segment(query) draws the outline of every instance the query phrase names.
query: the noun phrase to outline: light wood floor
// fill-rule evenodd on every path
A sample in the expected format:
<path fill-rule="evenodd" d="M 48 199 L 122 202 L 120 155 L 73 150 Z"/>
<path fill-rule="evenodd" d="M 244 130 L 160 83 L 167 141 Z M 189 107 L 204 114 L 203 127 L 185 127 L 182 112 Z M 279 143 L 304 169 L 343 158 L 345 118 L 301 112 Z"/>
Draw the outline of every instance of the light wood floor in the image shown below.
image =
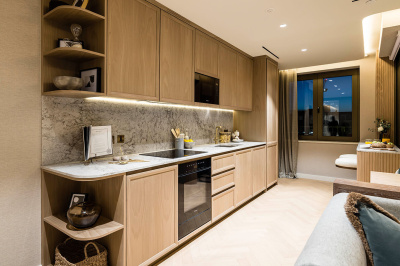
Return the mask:
<path fill-rule="evenodd" d="M 293 265 L 303 248 L 307 240 L 332 196 L 332 183 L 303 179 L 279 179 L 279 184 L 244 207 L 202 235 L 161 263 L 162 266 L 179 265 L 221 265 L 225 266 L 236 265 Z"/>

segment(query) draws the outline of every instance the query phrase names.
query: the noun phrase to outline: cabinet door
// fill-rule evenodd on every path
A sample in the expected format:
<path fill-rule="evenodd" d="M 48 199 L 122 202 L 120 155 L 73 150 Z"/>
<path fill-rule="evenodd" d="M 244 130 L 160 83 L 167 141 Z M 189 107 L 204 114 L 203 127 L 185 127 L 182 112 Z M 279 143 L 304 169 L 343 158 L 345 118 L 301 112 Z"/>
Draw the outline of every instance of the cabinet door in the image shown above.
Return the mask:
<path fill-rule="evenodd" d="M 278 179 L 278 147 L 277 143 L 267 147 L 267 187 L 269 187 L 276 183 Z"/>
<path fill-rule="evenodd" d="M 220 44 L 219 48 L 218 57 L 219 74 L 220 82 L 220 108 L 229 108 L 234 109 L 237 105 L 237 103 L 235 95 L 237 86 L 237 82 L 236 78 L 237 74 L 237 53 L 232 49 L 224 45 Z"/>
<path fill-rule="evenodd" d="M 108 9 L 109 18 L 108 23 L 108 30 L 109 34 L 108 43 L 108 55 L 107 59 L 108 63 L 108 85 L 107 94 L 111 96 L 118 96 L 126 98 L 132 98 L 144 100 L 159 100 L 159 37 L 160 15 L 160 9 L 142 0 L 133 0 L 129 1 L 121 0 L 113 0 Z"/>
<path fill-rule="evenodd" d="M 258 148 L 253 149 L 252 154 L 252 159 L 253 181 L 253 196 L 265 190 L 266 188 L 267 174 L 266 176 L 267 161 L 266 159 L 267 155 L 266 146 Z"/>
<path fill-rule="evenodd" d="M 177 166 L 174 166 L 128 176 L 127 197 L 127 265 L 138 265 L 146 261 L 146 263 L 156 259 L 175 247 L 177 240 Z"/>
<path fill-rule="evenodd" d="M 276 64 L 268 60 L 267 61 L 267 143 L 274 142 L 278 142 L 278 126 L 279 98 L 278 75 L 278 68 Z"/>
<path fill-rule="evenodd" d="M 252 59 L 238 53 L 237 58 L 237 88 L 234 97 L 236 97 L 237 106 L 236 110 L 240 110 L 251 111 L 252 109 L 252 94 L 253 72 L 253 63 Z"/>
<path fill-rule="evenodd" d="M 214 77 L 218 77 L 218 53 L 219 45 L 217 41 L 211 37 L 206 35 L 200 31 L 196 30 L 195 49 L 195 72 L 201 73 L 210 76 Z"/>
<path fill-rule="evenodd" d="M 252 150 L 246 150 L 245 151 L 237 152 L 236 155 L 235 181 L 235 206 L 239 206 L 252 197 L 253 188 L 252 179 Z"/>
<path fill-rule="evenodd" d="M 160 101 L 184 104 L 194 104 L 194 37 L 195 33 L 194 28 L 175 18 L 164 12 L 161 12 L 161 31 L 160 54 Z"/>

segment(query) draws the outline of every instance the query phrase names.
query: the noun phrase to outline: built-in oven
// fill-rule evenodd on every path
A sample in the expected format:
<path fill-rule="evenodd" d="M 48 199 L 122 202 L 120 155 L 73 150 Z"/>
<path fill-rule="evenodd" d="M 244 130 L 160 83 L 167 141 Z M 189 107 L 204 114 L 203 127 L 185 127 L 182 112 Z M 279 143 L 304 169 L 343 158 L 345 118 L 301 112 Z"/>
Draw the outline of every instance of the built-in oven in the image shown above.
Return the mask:
<path fill-rule="evenodd" d="M 195 102 L 211 104 L 219 105 L 219 79 L 204 75 L 199 73 L 195 73 Z"/>
<path fill-rule="evenodd" d="M 186 236 L 211 220 L 211 158 L 209 158 L 178 165 L 178 238 L 179 240 Z"/>

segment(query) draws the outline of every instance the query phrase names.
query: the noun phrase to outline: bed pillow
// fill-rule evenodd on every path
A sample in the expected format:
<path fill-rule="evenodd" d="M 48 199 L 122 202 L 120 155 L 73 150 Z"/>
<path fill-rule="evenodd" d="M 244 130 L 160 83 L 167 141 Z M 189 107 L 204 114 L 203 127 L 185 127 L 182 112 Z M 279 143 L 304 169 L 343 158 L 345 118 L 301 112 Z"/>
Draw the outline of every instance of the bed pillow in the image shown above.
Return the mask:
<path fill-rule="evenodd" d="M 381 207 L 375 203 L 369 198 L 361 194 L 352 192 L 348 196 L 345 206 L 346 215 L 357 232 L 360 237 L 364 247 L 367 257 L 368 264 L 376 266 L 389 265 L 397 265 L 400 261 L 400 254 L 399 250 L 400 244 L 400 221 Z"/>

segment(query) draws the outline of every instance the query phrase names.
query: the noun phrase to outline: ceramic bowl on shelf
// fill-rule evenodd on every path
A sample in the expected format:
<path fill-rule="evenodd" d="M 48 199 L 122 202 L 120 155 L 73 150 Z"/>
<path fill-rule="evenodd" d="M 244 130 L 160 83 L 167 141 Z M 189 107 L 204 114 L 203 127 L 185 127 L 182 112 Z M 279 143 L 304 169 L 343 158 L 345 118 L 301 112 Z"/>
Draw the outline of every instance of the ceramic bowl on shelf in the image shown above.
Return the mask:
<path fill-rule="evenodd" d="M 83 86 L 83 79 L 75 77 L 67 76 L 56 76 L 53 80 L 54 85 L 59 89 L 62 90 L 78 90 L 82 88 Z"/>
<path fill-rule="evenodd" d="M 68 210 L 67 215 L 68 220 L 71 225 L 77 228 L 86 228 L 91 226 L 95 224 L 101 212 L 101 207 L 98 205 L 94 203 L 90 202 L 83 202 L 73 206 Z"/>

